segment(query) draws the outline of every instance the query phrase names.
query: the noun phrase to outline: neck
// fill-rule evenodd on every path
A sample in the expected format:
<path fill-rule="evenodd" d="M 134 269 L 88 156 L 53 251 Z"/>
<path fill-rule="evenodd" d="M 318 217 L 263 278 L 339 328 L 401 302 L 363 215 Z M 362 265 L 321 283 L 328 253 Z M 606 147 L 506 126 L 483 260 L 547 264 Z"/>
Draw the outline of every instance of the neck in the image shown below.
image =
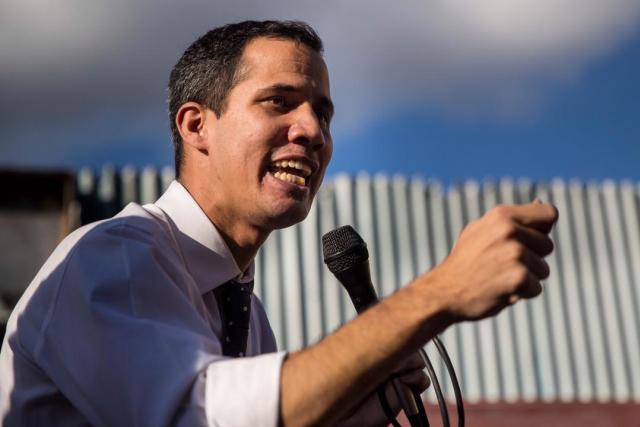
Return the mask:
<path fill-rule="evenodd" d="M 211 220 L 218 229 L 225 242 L 229 248 L 240 270 L 244 272 L 248 267 L 250 263 L 255 257 L 259 248 L 260 248 L 268 236 L 268 233 L 259 232 L 255 230 L 245 229 L 242 227 L 231 227 L 219 226 L 216 220 L 207 214 Z"/>
<path fill-rule="evenodd" d="M 261 229 L 243 220 L 242 217 L 234 214 L 222 206 L 216 204 L 214 198 L 210 196 L 210 189 L 197 183 L 187 179 L 181 176 L 178 180 L 189 192 L 219 232 L 229 249 L 239 269 L 244 272 L 256 255 L 258 250 L 270 234 L 270 230 Z"/>

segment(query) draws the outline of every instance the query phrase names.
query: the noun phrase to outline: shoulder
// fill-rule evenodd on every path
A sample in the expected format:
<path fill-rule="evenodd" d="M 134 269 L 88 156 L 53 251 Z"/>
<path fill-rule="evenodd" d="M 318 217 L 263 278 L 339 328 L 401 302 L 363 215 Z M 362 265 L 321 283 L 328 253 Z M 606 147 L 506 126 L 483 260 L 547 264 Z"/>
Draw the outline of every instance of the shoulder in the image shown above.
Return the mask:
<path fill-rule="evenodd" d="M 97 255 L 112 252 L 128 242 L 137 242 L 141 245 L 163 247 L 172 247 L 160 219 L 151 214 L 148 210 L 137 204 L 131 203 L 114 217 L 85 225 L 72 232 L 61 241 L 42 266 L 31 283 L 30 288 L 45 282 L 50 282 L 58 280 L 68 264 L 80 257 L 85 258 L 83 254 Z M 29 289 L 25 293 L 29 294 Z"/>
<path fill-rule="evenodd" d="M 177 250 L 170 237 L 164 218 L 156 216 L 142 206 L 131 203 L 115 217 L 83 227 L 70 234 L 60 246 L 61 251 L 53 261 L 60 267 L 63 276 L 72 277 L 64 282 L 78 282 L 73 279 L 79 275 L 88 274 L 99 282 L 100 277 L 121 277 L 130 279 L 133 274 L 151 266 L 158 266 L 178 264 Z"/>
<path fill-rule="evenodd" d="M 86 225 L 72 232 L 65 240 L 71 246 L 76 246 L 80 244 L 85 244 L 94 239 L 99 238 L 105 235 L 116 235 L 126 237 L 137 238 L 145 240 L 153 240 L 164 241 L 166 237 L 166 233 L 161 218 L 152 214 L 149 210 L 144 207 L 134 203 L 130 203 L 119 213 L 115 216 L 111 218 Z"/>
<path fill-rule="evenodd" d="M 107 252 L 128 243 L 136 243 L 151 246 L 171 246 L 166 230 L 162 223 L 162 219 L 153 215 L 145 208 L 135 203 L 131 203 L 114 217 L 82 226 L 67 236 L 60 244 L 47 262 L 58 263 L 65 260 L 69 260 L 87 251 L 92 253 L 101 252 Z"/>
<path fill-rule="evenodd" d="M 151 214 L 148 210 L 139 205 L 131 203 L 115 217 L 86 225 L 69 234 L 57 247 L 42 267 L 25 293 L 25 299 L 30 299 L 30 294 L 39 288 L 50 288 L 51 297 L 56 297 L 60 287 L 75 288 L 84 292 L 107 285 L 131 283 L 141 271 L 155 269 L 180 269 L 177 251 L 160 219 Z M 150 270 L 145 277 L 151 274 Z"/>
<path fill-rule="evenodd" d="M 149 271 L 148 276 L 165 277 L 162 271 L 155 273 L 150 272 L 161 268 L 172 268 L 171 260 L 175 258 L 174 249 L 160 221 L 139 205 L 130 204 L 115 217 L 86 225 L 69 234 L 56 248 L 33 279 L 14 309 L 6 331 L 18 330 L 21 343 L 25 348 L 34 348 L 38 339 L 56 313 L 61 311 L 78 312 L 81 308 L 106 299 L 111 303 L 116 302 L 130 305 L 132 284 L 142 270 Z M 16 322 L 19 317 L 23 319 L 19 329 Z M 174 270 L 180 267 L 178 262 L 173 262 Z M 140 279 L 140 283 L 147 283 Z"/>

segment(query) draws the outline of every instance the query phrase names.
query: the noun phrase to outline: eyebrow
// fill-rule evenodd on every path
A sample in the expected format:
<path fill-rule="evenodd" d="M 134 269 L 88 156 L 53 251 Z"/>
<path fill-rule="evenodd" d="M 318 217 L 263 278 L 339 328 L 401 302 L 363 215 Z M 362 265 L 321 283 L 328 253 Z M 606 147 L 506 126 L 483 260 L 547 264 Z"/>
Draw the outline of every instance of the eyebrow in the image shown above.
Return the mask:
<path fill-rule="evenodd" d="M 276 83 L 276 84 L 260 89 L 260 93 L 281 92 L 290 92 L 297 93 L 301 92 L 300 87 L 288 84 Z M 333 116 L 334 112 L 334 105 L 332 101 L 326 96 L 322 96 L 320 99 L 320 103 L 323 108 L 327 110 L 330 116 Z"/>

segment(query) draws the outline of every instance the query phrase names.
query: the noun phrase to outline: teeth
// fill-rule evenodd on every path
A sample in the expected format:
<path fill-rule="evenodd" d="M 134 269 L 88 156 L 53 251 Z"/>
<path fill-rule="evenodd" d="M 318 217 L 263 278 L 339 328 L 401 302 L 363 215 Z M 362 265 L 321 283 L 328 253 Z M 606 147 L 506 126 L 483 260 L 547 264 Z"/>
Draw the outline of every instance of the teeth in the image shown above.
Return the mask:
<path fill-rule="evenodd" d="M 287 167 L 296 169 L 302 171 L 303 177 L 308 177 L 312 172 L 311 168 L 307 165 L 299 161 L 291 160 L 285 160 L 279 161 L 274 163 L 275 166 L 285 168 Z"/>
<path fill-rule="evenodd" d="M 278 171 L 273 174 L 277 179 L 287 182 L 293 183 L 299 185 L 304 186 L 306 182 L 304 178 L 293 174 L 291 174 L 284 172 L 283 172 Z"/>

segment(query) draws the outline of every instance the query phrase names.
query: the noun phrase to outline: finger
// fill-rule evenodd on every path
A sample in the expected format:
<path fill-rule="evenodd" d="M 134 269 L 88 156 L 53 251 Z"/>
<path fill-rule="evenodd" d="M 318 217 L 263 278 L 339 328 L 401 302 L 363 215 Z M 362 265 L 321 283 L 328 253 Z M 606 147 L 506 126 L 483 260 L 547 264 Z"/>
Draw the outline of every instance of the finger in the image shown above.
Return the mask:
<path fill-rule="evenodd" d="M 414 353 L 403 361 L 398 366 L 393 372 L 401 375 L 407 372 L 415 370 L 421 370 L 425 368 L 424 362 L 418 353 Z"/>
<path fill-rule="evenodd" d="M 411 372 L 400 376 L 394 377 L 400 380 L 404 384 L 412 389 L 417 391 L 422 392 L 428 388 L 431 383 L 429 378 L 425 372 L 421 370 L 415 370 Z"/>
<path fill-rule="evenodd" d="M 550 269 L 548 263 L 534 252 L 530 250 L 525 248 L 522 254 L 521 260 L 525 265 L 530 272 L 536 277 L 537 281 L 543 280 L 549 277 Z"/>
<path fill-rule="evenodd" d="M 542 292 L 543 288 L 539 278 L 533 273 L 529 272 L 526 279 L 518 288 L 515 295 L 521 298 L 529 299 L 538 296 Z"/>
<path fill-rule="evenodd" d="M 551 238 L 546 234 L 534 228 L 529 227 L 516 223 L 514 225 L 514 237 L 528 248 L 538 255 L 542 257 L 546 256 L 552 253 L 554 248 L 554 244 Z"/>
<path fill-rule="evenodd" d="M 518 205 L 502 206 L 499 211 L 504 211 L 499 215 L 508 215 L 515 221 L 520 224 L 540 231 L 544 233 L 548 234 L 551 230 L 558 218 L 558 211 L 556 207 L 550 204 L 533 202 L 528 204 Z"/>

